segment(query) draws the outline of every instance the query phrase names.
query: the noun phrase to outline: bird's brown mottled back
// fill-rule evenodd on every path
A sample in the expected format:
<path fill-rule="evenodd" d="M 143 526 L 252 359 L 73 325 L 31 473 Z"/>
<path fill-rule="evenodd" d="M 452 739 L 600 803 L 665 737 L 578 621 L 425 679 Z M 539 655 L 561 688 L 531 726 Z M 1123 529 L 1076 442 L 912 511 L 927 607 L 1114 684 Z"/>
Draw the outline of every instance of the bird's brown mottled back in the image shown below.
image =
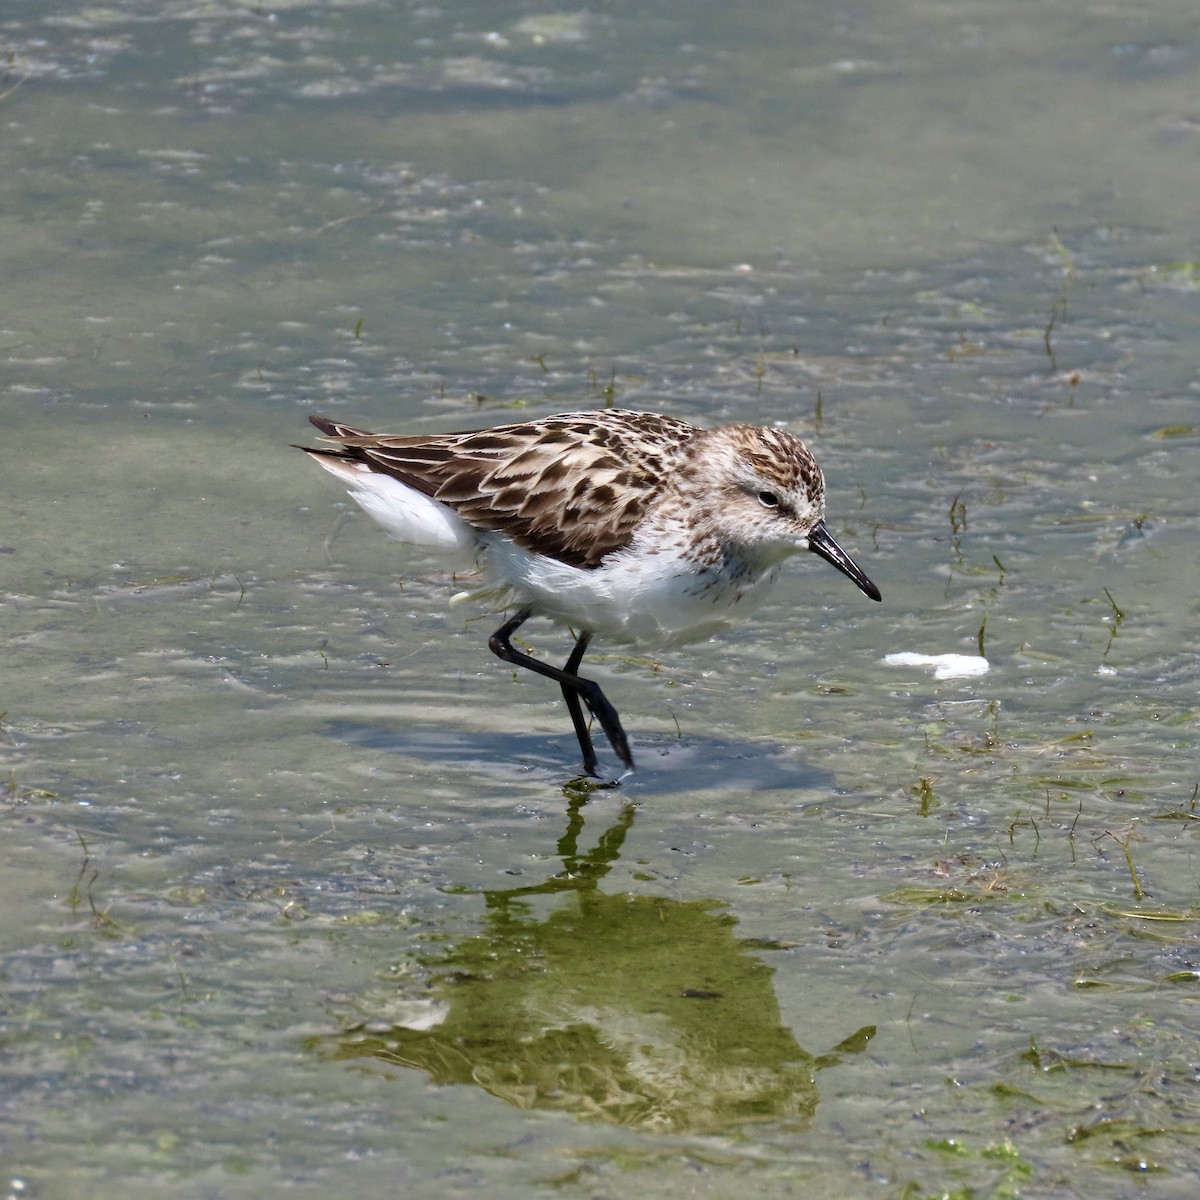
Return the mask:
<path fill-rule="evenodd" d="M 309 418 L 338 448 L 324 452 L 364 463 L 451 507 L 474 526 L 498 531 L 523 548 L 546 554 L 572 566 L 594 568 L 609 554 L 628 546 L 636 526 L 671 474 L 661 469 L 664 459 L 698 433 L 695 427 L 672 418 L 647 413 L 605 410 L 601 424 L 586 413 L 566 413 L 539 421 L 465 432 L 416 436 L 373 435 L 322 416 Z"/>

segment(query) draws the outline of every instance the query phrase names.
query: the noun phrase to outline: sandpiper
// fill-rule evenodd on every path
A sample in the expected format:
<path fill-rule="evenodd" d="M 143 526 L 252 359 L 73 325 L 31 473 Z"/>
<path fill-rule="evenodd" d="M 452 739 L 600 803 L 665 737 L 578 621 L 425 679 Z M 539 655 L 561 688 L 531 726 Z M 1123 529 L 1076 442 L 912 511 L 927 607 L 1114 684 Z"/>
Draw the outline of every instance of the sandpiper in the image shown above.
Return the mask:
<path fill-rule="evenodd" d="M 593 636 L 639 646 L 672 646 L 710 637 L 760 602 L 787 557 L 811 550 L 849 577 L 868 598 L 880 601 L 880 590 L 834 539 L 824 524 L 824 476 L 801 440 L 782 429 L 736 424 L 704 429 L 655 413 L 611 409 L 571 412 L 477 431 L 411 436 L 376 435 L 324 416 L 308 417 L 333 446 L 303 449 L 346 485 L 355 501 L 397 540 L 435 552 L 451 569 L 479 568 L 478 586 L 453 598 L 485 600 L 495 610 L 516 610 L 488 640 L 498 657 L 559 682 L 589 777 L 601 777 L 583 707 L 594 717 L 628 772 L 635 764 L 617 712 L 594 681 L 578 675 L 579 667 Z M 536 614 L 576 630 L 574 649 L 560 669 L 511 646 L 516 629 Z"/>

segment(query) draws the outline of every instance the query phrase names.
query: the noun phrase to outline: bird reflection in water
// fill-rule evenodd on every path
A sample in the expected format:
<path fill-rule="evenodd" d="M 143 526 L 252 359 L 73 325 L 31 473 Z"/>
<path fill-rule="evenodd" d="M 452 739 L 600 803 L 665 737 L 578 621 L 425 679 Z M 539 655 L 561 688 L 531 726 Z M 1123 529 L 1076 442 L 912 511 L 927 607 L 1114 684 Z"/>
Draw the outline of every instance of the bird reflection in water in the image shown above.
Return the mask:
<path fill-rule="evenodd" d="M 474 1084 L 517 1107 L 556 1110 L 647 1131 L 718 1133 L 757 1120 L 802 1127 L 810 1121 L 818 1101 L 816 1072 L 866 1047 L 874 1027 L 861 1028 L 820 1058 L 804 1051 L 781 1020 L 771 975 L 759 955 L 779 944 L 735 937 L 736 920 L 717 901 L 603 893 L 598 885 L 617 860 L 635 812 L 627 805 L 590 851 L 581 854 L 576 846 L 584 825 L 581 798 L 570 805 L 568 827 L 557 848 L 564 868 L 542 884 L 482 892 L 487 908 L 484 931 L 423 962 L 430 981 L 428 994 L 406 1012 L 401 1023 L 358 1018 L 334 1038 L 314 1039 L 321 1052 L 338 1059 L 368 1058 L 424 1071 L 434 1084 Z M 563 897 L 548 916 L 536 897 Z"/>

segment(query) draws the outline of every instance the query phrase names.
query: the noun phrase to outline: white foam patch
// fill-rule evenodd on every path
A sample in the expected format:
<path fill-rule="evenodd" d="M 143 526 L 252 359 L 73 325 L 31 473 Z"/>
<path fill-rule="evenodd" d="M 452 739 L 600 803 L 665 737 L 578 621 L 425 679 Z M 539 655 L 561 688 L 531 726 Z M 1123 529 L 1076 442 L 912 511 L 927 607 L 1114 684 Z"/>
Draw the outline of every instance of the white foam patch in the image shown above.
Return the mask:
<path fill-rule="evenodd" d="M 382 1007 L 368 1024 L 368 1028 L 373 1026 L 376 1032 L 385 1033 L 396 1026 L 415 1031 L 427 1031 L 444 1024 L 450 1014 L 450 1005 L 443 1001 L 417 1001 L 401 1001 Z"/>
<path fill-rule="evenodd" d="M 986 658 L 976 655 L 947 654 L 929 655 L 910 652 L 897 652 L 885 656 L 882 661 L 888 665 L 932 668 L 936 679 L 946 679 L 979 676 L 987 673 L 991 666 Z"/>

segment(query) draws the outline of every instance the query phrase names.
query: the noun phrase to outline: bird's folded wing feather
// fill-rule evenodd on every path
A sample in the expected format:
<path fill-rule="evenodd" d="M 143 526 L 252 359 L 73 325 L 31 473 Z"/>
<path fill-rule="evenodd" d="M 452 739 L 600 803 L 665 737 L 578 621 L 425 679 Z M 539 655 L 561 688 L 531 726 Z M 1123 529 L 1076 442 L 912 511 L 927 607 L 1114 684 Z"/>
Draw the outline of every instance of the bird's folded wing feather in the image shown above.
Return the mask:
<path fill-rule="evenodd" d="M 421 436 L 374 435 L 326 418 L 310 418 L 345 456 L 361 461 L 448 505 L 475 526 L 499 532 L 522 547 L 582 568 L 596 567 L 605 556 L 629 545 L 634 529 L 669 477 L 668 460 L 697 430 L 669 417 L 609 410 L 599 424 L 587 413 L 564 414 L 537 422 L 468 432 Z"/>

